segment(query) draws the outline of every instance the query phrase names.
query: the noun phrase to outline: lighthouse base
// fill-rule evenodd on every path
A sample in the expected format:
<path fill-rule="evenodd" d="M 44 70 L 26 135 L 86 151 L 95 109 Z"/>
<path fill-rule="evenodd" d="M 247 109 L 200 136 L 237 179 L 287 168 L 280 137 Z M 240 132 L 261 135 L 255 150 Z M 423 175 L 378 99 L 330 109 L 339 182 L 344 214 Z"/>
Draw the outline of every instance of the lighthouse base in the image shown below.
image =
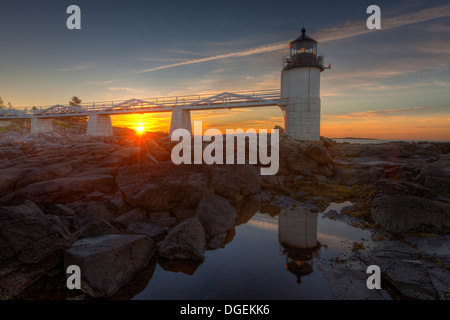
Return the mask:
<path fill-rule="evenodd" d="M 320 92 L 320 69 L 315 67 L 297 67 L 299 68 L 285 69 L 281 72 L 281 97 L 284 103 L 283 107 L 285 122 L 285 133 L 294 139 L 315 141 L 320 139 L 320 111 L 321 107 Z"/>
<path fill-rule="evenodd" d="M 285 133 L 294 139 L 303 140 L 320 140 L 320 98 L 299 98 L 295 99 L 292 99 L 285 110 Z"/>

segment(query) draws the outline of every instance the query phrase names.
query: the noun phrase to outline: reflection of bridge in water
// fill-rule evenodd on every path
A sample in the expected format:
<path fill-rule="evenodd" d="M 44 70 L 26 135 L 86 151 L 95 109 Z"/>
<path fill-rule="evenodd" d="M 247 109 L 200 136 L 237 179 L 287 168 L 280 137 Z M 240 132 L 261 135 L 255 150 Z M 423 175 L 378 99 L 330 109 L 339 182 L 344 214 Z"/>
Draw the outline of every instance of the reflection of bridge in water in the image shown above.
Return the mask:
<path fill-rule="evenodd" d="M 274 106 L 284 106 L 280 94 L 280 90 L 274 90 L 248 91 L 233 93 L 226 92 L 204 96 L 198 95 L 141 99 L 132 99 L 121 101 L 83 103 L 78 106 L 59 105 L 20 110 L 11 108 L 7 109 L 0 109 L 0 121 L 7 121 L 13 119 L 31 119 L 31 133 L 49 132 L 53 130 L 52 118 L 89 116 L 87 135 L 98 136 L 112 136 L 111 115 L 136 114 L 167 112 L 172 112 L 170 134 L 174 130 L 180 128 L 186 129 L 192 132 L 190 111 L 208 110 Z"/>

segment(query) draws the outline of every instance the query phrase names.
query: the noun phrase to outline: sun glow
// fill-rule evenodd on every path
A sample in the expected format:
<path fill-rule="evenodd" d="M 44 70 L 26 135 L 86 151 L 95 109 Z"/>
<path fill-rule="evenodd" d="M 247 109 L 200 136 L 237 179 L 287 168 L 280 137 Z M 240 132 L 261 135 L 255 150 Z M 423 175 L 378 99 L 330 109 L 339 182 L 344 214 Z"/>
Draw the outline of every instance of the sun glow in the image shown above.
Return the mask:
<path fill-rule="evenodd" d="M 143 126 L 139 126 L 135 128 L 135 129 L 138 134 L 142 134 L 145 130 L 145 127 Z"/>

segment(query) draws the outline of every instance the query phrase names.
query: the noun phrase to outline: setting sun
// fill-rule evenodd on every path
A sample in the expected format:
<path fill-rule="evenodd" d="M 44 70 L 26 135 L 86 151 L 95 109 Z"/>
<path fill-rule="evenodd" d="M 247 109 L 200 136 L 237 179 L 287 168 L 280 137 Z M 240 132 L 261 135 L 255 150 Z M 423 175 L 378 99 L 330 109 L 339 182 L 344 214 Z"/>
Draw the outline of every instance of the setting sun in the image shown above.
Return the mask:
<path fill-rule="evenodd" d="M 138 132 L 136 133 L 142 134 L 145 130 L 146 129 L 142 126 L 138 126 L 140 127 L 137 127 L 134 129 Z"/>

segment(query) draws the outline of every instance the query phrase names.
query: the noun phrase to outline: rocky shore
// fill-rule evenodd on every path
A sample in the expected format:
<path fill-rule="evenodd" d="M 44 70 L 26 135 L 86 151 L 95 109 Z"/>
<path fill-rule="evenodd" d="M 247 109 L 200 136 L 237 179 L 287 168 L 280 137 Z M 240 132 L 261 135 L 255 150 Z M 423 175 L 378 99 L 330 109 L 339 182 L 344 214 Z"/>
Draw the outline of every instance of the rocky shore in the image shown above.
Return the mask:
<path fill-rule="evenodd" d="M 294 140 L 282 134 L 280 141 L 280 167 L 276 176 L 260 176 L 258 165 L 173 165 L 170 156 L 174 144 L 165 132 L 147 133 L 141 136 L 128 129 L 114 128 L 115 137 L 100 138 L 84 136 L 85 123 L 55 122 L 53 133 L 32 135 L 22 126 L 14 124 L 0 132 L 0 299 L 13 299 L 25 294 L 33 283 L 50 275 L 65 279 L 65 267 L 76 264 L 82 269 L 82 292 L 92 298 L 121 296 L 127 284 L 139 282 L 140 276 L 153 274 L 155 257 L 168 269 L 173 261 L 190 261 L 193 267 L 205 261 L 205 251 L 223 247 L 233 239 L 235 226 L 246 222 L 259 210 L 276 216 L 283 208 L 299 202 L 311 205 L 317 212 L 322 211 L 332 202 L 351 201 L 355 204 L 340 213 L 327 212 L 327 218 L 344 220 L 360 227 L 383 231 L 386 236 L 364 250 L 357 250 L 345 259 L 332 265 L 327 276 L 334 285 L 337 298 L 349 298 L 343 292 L 350 270 L 373 264 L 380 265 L 384 282 L 398 292 L 398 298 L 433 299 L 450 299 L 450 143 L 431 143 L 339 144 L 327 137 L 316 143 Z"/>

